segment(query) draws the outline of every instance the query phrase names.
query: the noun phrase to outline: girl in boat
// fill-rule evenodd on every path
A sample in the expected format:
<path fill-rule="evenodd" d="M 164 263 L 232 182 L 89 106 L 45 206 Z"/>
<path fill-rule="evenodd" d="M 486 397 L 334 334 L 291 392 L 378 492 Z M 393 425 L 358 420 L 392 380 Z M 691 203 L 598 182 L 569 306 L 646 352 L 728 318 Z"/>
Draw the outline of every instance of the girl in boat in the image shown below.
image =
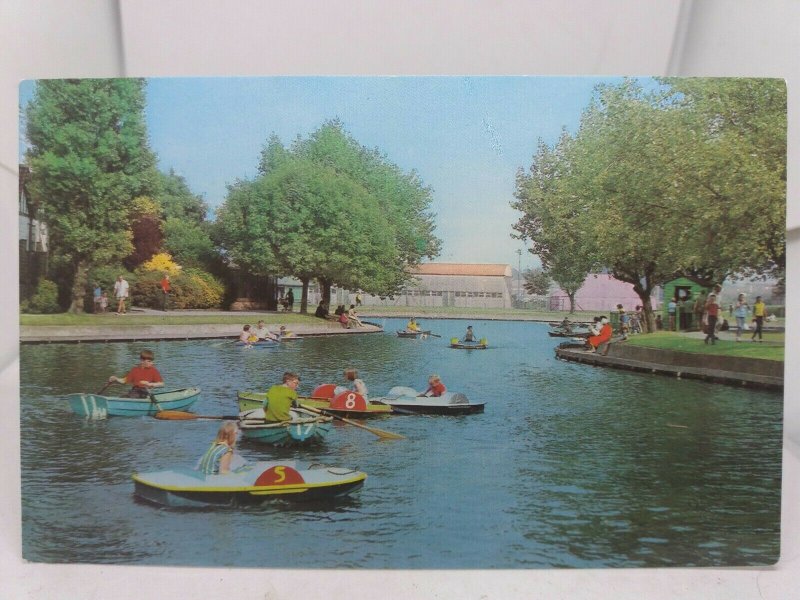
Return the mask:
<path fill-rule="evenodd" d="M 242 327 L 243 329 L 241 333 L 238 340 L 248 345 L 258 341 L 258 336 L 250 331 L 251 327 L 248 323 Z"/>
<path fill-rule="evenodd" d="M 359 379 L 357 370 L 352 368 L 344 370 L 344 374 L 346 381 L 352 382 L 353 388 L 352 386 L 353 391 L 359 393 L 366 401 L 368 396 L 368 392 L 367 387 L 363 381 L 364 380 Z"/>
<path fill-rule="evenodd" d="M 475 334 L 474 334 L 472 326 L 470 326 L 472 325 L 468 326 L 464 337 L 463 342 L 474 342 L 476 341 Z"/>
<path fill-rule="evenodd" d="M 445 386 L 438 375 L 434 374 L 429 376 L 428 387 L 423 393 L 418 394 L 418 397 L 440 397 L 446 390 Z"/>
<path fill-rule="evenodd" d="M 221 426 L 212 444 L 198 462 L 197 470 L 206 475 L 217 474 L 226 474 L 231 471 L 238 431 L 236 423 L 229 421 Z"/>
<path fill-rule="evenodd" d="M 415 319 L 415 318 L 412 317 L 409 321 L 406 326 L 406 330 L 412 332 L 416 332 L 420 330 L 420 328 Z"/>

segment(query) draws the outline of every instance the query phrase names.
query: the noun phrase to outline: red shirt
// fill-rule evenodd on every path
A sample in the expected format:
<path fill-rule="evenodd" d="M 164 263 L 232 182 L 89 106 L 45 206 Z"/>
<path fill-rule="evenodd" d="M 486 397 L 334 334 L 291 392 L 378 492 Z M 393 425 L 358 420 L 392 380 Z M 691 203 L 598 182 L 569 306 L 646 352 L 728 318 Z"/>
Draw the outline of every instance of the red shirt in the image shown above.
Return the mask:
<path fill-rule="evenodd" d="M 446 388 L 443 383 L 440 382 L 429 385 L 429 386 L 425 393 L 432 392 L 432 396 L 437 397 L 441 396 L 446 390 Z"/>
<path fill-rule="evenodd" d="M 708 316 L 718 316 L 719 312 L 719 305 L 716 303 L 709 303 L 706 308 Z"/>
<path fill-rule="evenodd" d="M 170 282 L 168 279 L 164 278 L 165 279 L 162 279 L 160 284 L 164 293 L 169 293 L 170 289 Z"/>
<path fill-rule="evenodd" d="M 146 381 L 151 383 L 164 382 L 158 370 L 153 366 L 146 367 L 138 366 L 134 366 L 125 377 L 125 382 L 135 387 L 139 387 L 139 381 Z"/>

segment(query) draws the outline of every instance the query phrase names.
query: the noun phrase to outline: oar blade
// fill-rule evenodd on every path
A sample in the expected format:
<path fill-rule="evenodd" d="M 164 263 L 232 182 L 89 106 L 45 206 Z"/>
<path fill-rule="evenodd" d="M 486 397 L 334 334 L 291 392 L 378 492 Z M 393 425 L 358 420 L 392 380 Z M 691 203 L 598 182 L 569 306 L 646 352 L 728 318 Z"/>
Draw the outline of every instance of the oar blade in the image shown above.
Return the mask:
<path fill-rule="evenodd" d="M 167 420 L 195 420 L 199 418 L 199 416 L 190 412 L 170 410 L 160 410 L 153 415 L 156 419 Z"/>

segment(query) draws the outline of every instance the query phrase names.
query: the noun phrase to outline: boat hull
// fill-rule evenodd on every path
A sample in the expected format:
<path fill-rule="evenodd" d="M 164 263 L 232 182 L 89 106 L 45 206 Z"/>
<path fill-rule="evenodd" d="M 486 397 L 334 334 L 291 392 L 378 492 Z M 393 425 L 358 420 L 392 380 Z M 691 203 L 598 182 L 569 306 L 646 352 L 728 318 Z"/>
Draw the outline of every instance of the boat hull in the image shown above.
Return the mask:
<path fill-rule="evenodd" d="M 431 331 L 430 330 L 422 331 L 396 330 L 397 337 L 406 338 L 416 338 L 422 336 L 426 336 L 430 335 Z"/>
<path fill-rule="evenodd" d="M 464 349 L 469 350 L 484 349 L 488 349 L 488 344 L 482 343 L 468 343 L 460 342 L 458 343 L 451 343 L 449 347 L 456 349 Z"/>
<path fill-rule="evenodd" d="M 346 418 L 369 418 L 388 415 L 392 413 L 392 408 L 384 404 L 365 401 L 361 395 L 354 392 L 347 391 L 337 395 L 332 399 L 314 397 L 310 398 L 299 397 L 298 401 L 301 405 L 331 413 Z M 266 398 L 266 393 L 244 392 L 239 392 L 237 396 L 239 411 L 244 412 L 261 408 Z"/>
<path fill-rule="evenodd" d="M 398 386 L 390 390 L 388 395 L 375 400 L 391 406 L 394 411 L 400 413 L 406 413 L 440 415 L 459 415 L 479 413 L 484 412 L 485 402 L 471 402 L 464 394 L 456 392 L 446 392 L 439 397 L 418 397 L 416 391 L 410 388 Z"/>
<path fill-rule="evenodd" d="M 264 421 L 263 418 L 254 418 L 262 415 L 252 415 L 253 411 L 246 411 L 250 414 L 240 420 L 240 429 L 244 438 L 251 441 L 278 446 L 312 445 L 323 442 L 331 428 L 332 418 L 321 416 L 295 409 L 291 409 L 290 413 L 292 417 L 292 421 L 277 423 Z"/>
<path fill-rule="evenodd" d="M 133 475 L 135 497 L 161 506 L 178 507 L 195 507 L 212 506 L 233 507 L 259 504 L 276 498 L 293 501 L 329 500 L 348 495 L 363 487 L 367 474 L 354 469 L 315 465 L 297 461 L 287 460 L 254 463 L 229 474 L 205 475 L 191 469 L 179 468 Z"/>
<path fill-rule="evenodd" d="M 129 398 L 102 396 L 95 394 L 69 394 L 67 398 L 72 411 L 82 416 L 93 418 L 103 418 L 107 416 L 122 416 L 126 417 L 151 416 L 162 410 L 180 410 L 188 408 L 199 398 L 201 388 L 186 388 L 153 394 L 155 401 L 146 398 Z"/>

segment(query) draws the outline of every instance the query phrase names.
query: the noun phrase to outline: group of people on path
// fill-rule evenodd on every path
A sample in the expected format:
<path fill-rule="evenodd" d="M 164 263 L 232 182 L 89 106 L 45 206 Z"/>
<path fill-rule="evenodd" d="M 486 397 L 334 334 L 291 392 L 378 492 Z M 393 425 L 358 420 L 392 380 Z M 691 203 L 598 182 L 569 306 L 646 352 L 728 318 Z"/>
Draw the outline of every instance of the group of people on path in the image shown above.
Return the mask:
<path fill-rule="evenodd" d="M 117 304 L 115 315 L 123 315 L 127 313 L 127 302 L 130 295 L 130 285 L 123 275 L 119 275 L 116 280 L 113 287 L 113 294 Z M 104 313 L 108 310 L 109 301 L 108 292 L 104 291 L 99 282 L 95 282 L 93 288 L 93 304 L 95 313 Z M 169 308 L 169 301 L 171 293 L 171 284 L 169 274 L 164 274 L 158 285 L 161 296 L 161 309 L 166 312 Z"/>

